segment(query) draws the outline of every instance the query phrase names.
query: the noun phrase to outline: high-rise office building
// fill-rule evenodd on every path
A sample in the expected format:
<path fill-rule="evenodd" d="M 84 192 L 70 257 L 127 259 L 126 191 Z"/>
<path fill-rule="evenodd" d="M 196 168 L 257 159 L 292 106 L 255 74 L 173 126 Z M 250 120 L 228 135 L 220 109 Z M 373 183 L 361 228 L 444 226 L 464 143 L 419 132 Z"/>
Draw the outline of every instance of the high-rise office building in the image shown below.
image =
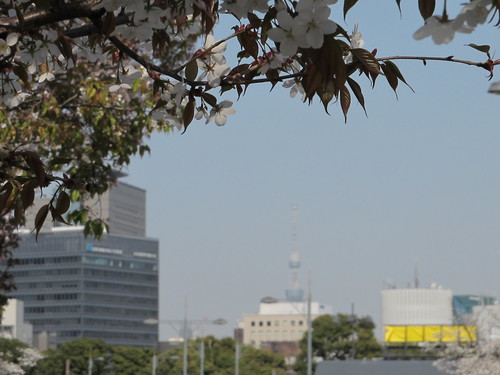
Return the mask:
<path fill-rule="evenodd" d="M 158 317 L 158 240 L 144 237 L 145 219 L 145 191 L 124 183 L 120 183 L 102 198 L 102 218 L 109 220 L 110 232 L 98 240 L 84 235 L 82 227 L 55 227 L 45 226 L 36 239 L 29 229 L 21 231 L 20 247 L 15 251 L 20 263 L 13 271 L 18 288 L 12 295 L 25 302 L 25 319 L 33 325 L 33 334 L 56 334 L 57 345 L 80 337 L 99 338 L 110 344 L 142 346 L 150 346 L 157 341 L 157 326 L 145 324 L 144 320 Z"/>

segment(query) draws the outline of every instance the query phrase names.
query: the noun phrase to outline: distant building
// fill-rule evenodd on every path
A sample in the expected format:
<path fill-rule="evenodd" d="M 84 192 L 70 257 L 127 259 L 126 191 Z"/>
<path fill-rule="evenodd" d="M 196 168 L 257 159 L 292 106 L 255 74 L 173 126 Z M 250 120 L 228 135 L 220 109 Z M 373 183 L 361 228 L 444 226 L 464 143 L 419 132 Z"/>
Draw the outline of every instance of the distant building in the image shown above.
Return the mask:
<path fill-rule="evenodd" d="M 237 332 L 239 336 L 235 336 L 238 340 L 242 340 L 243 344 L 259 348 L 266 348 L 285 356 L 289 363 L 293 362 L 296 356 L 300 352 L 299 343 L 308 329 L 308 304 L 304 296 L 304 290 L 300 287 L 299 276 L 301 264 L 299 257 L 297 238 L 297 206 L 292 205 L 292 237 L 293 247 L 288 264 L 290 278 L 289 287 L 285 291 L 285 299 L 281 300 L 271 297 L 261 299 L 258 312 L 254 314 L 245 314 Z M 332 314 L 332 307 L 311 301 L 311 321 L 320 315 Z"/>
<path fill-rule="evenodd" d="M 270 297 L 266 297 L 261 300 L 259 307 L 259 312 L 255 314 L 244 314 L 242 325 L 243 331 L 243 344 L 258 347 L 269 347 L 278 343 L 284 343 L 291 342 L 295 343 L 295 348 L 292 352 L 298 352 L 298 342 L 303 338 L 304 334 L 307 330 L 307 302 L 290 302 L 286 301 L 282 302 Z M 311 302 L 311 318 L 313 319 L 321 315 L 333 313 L 331 307 L 323 305 L 317 302 Z"/>
<path fill-rule="evenodd" d="M 454 325 L 451 290 L 434 286 L 430 288 L 389 289 L 381 291 L 382 309 L 382 319 L 384 327 L 384 341 L 385 345 L 414 344 L 429 342 L 464 342 L 476 340 L 476 327 L 471 325 Z"/>
<path fill-rule="evenodd" d="M 33 328 L 31 324 L 24 319 L 24 306 L 23 301 L 16 299 L 10 299 L 2 312 L 0 309 L 0 337 L 19 340 L 29 345 L 33 345 Z"/>
<path fill-rule="evenodd" d="M 123 183 L 119 183 L 96 204 L 102 211 L 102 218 L 109 220 L 110 232 L 98 240 L 83 235 L 83 228 L 71 226 L 55 227 L 48 225 L 41 230 L 37 241 L 29 229 L 20 231 L 21 240 L 15 256 L 21 261 L 12 271 L 16 279 L 17 290 L 11 295 L 25 302 L 25 318 L 32 323 L 34 335 L 40 335 L 40 346 L 51 346 L 54 339 L 59 344 L 81 337 L 98 338 L 110 344 L 142 346 L 150 346 L 157 341 L 157 325 L 144 324 L 145 319 L 158 317 L 158 240 L 145 237 L 145 191 Z"/>
<path fill-rule="evenodd" d="M 439 370 L 433 365 L 433 361 L 425 360 L 412 360 L 398 361 L 376 360 L 353 360 L 351 361 L 323 361 L 318 364 L 315 375 L 447 375 L 448 373 Z"/>
<path fill-rule="evenodd" d="M 466 295 L 453 295 L 453 312 L 456 317 L 471 315 L 473 314 L 473 309 L 477 306 L 485 306 L 494 305 L 496 302 L 496 298 L 489 296 L 473 294 Z"/>

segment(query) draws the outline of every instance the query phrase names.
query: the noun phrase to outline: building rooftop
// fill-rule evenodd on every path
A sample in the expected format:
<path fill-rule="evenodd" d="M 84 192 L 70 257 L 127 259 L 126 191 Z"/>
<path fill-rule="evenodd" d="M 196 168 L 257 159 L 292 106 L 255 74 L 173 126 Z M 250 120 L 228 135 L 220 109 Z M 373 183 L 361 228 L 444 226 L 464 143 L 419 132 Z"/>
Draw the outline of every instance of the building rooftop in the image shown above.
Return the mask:
<path fill-rule="evenodd" d="M 319 363 L 316 370 L 315 375 L 404 375 L 447 375 L 447 373 L 439 370 L 433 366 L 433 361 L 424 360 L 414 361 L 413 360 L 407 361 L 361 360 L 356 360 L 352 361 L 324 361 Z"/>

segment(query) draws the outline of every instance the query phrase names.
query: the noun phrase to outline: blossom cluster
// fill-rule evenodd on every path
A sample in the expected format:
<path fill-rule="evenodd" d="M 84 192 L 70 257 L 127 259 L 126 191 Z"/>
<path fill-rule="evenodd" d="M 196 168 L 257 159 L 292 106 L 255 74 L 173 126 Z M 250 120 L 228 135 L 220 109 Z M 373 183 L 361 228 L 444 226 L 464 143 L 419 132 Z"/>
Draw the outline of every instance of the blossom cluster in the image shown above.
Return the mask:
<path fill-rule="evenodd" d="M 39 10 L 45 4 L 28 0 L 16 1 L 4 0 L 0 7 L 0 29 L 4 30 L 5 39 L 0 38 L 0 78 L 2 85 L 0 104 L 12 108 L 38 96 L 82 64 L 94 67 L 92 73 L 106 84 L 111 100 L 122 101 L 135 95 L 135 82 L 146 82 L 158 103 L 150 112 L 154 120 L 178 129 L 185 129 L 193 118 L 224 125 L 228 115 L 233 114 L 232 101 L 223 98 L 219 101 L 209 91 L 217 89 L 222 93 L 237 89 L 239 97 L 256 76 L 262 76 L 274 85 L 280 81 L 293 98 L 300 93 L 302 100 L 311 100 L 316 93 L 327 104 L 332 95 L 337 98 L 342 92 L 348 104 L 345 72 L 331 62 L 319 73 L 305 80 L 304 75 L 311 70 L 311 50 L 323 50 L 327 39 L 338 49 L 335 56 L 328 52 L 329 58 L 337 57 L 347 65 L 363 60 L 359 71 L 369 74 L 380 74 L 378 64 L 370 54 L 362 53 L 355 57 L 351 51 L 363 49 L 364 41 L 357 29 L 349 36 L 330 18 L 338 0 L 223 0 L 220 4 L 211 0 L 186 0 L 175 2 L 158 2 L 127 0 L 95 0 L 74 8 L 75 16 L 68 16 L 51 8 L 43 9 L 54 14 L 44 20 Z M 417 40 L 430 36 L 438 44 L 451 42 L 456 32 L 468 33 L 487 20 L 494 8 L 491 0 L 473 0 L 466 3 L 455 19 L 449 19 L 445 11 L 442 16 L 431 15 L 414 35 Z M 212 34 L 220 15 L 231 15 L 240 22 L 232 35 L 217 41 Z M 187 56 L 176 66 L 166 66 L 159 64 L 168 56 L 174 43 L 185 49 Z M 238 66 L 230 66 L 224 54 L 230 39 L 238 40 L 241 50 L 237 55 Z M 192 39 L 205 43 L 193 55 L 189 50 L 186 41 Z M 330 77 L 335 77 L 337 88 L 327 89 Z M 23 22 L 28 18 L 42 17 L 26 26 Z M 356 2 L 344 3 L 344 17 L 347 8 Z M 354 86 L 354 94 L 360 99 L 360 91 Z M 309 87 L 304 87 L 304 80 L 309 81 Z M 78 2 L 68 2 L 69 8 Z"/>
<path fill-rule="evenodd" d="M 453 40 L 456 33 L 465 33 L 469 34 L 473 32 L 477 26 L 486 22 L 492 9 L 492 0 L 473 0 L 464 4 L 460 12 L 455 19 L 449 19 L 446 10 L 442 16 L 433 15 L 425 21 L 425 25 L 418 29 L 414 35 L 415 39 L 420 40 L 428 37 L 432 37 L 433 42 L 437 44 L 445 44 L 449 43 Z"/>
<path fill-rule="evenodd" d="M 280 51 L 284 56 L 293 57 L 297 52 L 299 47 L 304 48 L 313 48 L 318 49 L 323 45 L 324 35 L 329 34 L 333 34 L 337 28 L 337 24 L 329 18 L 331 10 L 328 5 L 335 4 L 338 0 L 300 0 L 295 7 L 295 11 L 296 15 L 293 17 L 285 6 L 280 7 L 276 16 L 278 27 L 269 30 L 268 34 L 270 39 L 280 44 Z"/>

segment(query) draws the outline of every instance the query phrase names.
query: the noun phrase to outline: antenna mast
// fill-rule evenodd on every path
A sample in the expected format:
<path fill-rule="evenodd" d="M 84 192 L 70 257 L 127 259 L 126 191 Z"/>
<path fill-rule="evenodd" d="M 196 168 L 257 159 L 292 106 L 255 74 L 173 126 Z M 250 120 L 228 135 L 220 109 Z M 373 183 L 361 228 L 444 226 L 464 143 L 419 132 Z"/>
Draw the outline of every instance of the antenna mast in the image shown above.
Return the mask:
<path fill-rule="evenodd" d="M 300 266 L 297 236 L 297 206 L 293 204 L 292 209 L 292 252 L 290 258 L 289 264 L 290 276 L 290 289 L 286 289 L 286 300 L 292 302 L 302 302 L 304 299 L 304 291 L 300 289 L 299 282 L 299 272 Z"/>

